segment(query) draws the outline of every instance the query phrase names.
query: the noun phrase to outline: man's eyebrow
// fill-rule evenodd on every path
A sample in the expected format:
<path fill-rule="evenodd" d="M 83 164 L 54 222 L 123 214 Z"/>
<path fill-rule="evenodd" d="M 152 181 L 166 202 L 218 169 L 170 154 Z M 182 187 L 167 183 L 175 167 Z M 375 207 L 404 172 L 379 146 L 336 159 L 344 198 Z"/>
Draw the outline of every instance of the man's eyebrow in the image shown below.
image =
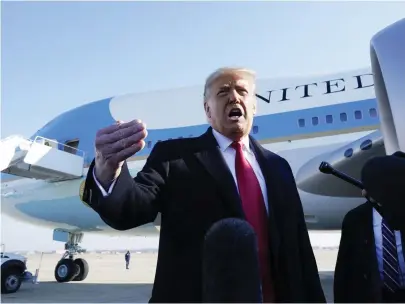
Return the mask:
<path fill-rule="evenodd" d="M 222 85 L 221 84 L 220 88 L 229 88 L 230 86 L 230 84 L 226 83 Z"/>
<path fill-rule="evenodd" d="M 225 89 L 229 89 L 230 85 L 228 84 L 224 84 L 220 86 L 217 91 L 219 92 L 220 91 Z"/>
<path fill-rule="evenodd" d="M 245 84 L 236 84 L 235 87 L 245 89 L 247 90 L 249 87 L 249 85 Z"/>

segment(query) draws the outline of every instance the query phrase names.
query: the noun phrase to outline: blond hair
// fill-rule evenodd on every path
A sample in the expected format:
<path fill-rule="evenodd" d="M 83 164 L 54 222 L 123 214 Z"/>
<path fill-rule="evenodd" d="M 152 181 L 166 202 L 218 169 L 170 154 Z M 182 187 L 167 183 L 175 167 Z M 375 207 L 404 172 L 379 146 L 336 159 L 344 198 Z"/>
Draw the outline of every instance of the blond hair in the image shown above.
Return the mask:
<path fill-rule="evenodd" d="M 252 78 L 254 83 L 256 79 L 256 73 L 252 70 L 246 68 L 228 67 L 223 67 L 218 69 L 209 75 L 206 80 L 204 88 L 204 101 L 208 96 L 209 90 L 212 84 L 220 77 L 224 75 L 231 74 L 246 74 Z"/>

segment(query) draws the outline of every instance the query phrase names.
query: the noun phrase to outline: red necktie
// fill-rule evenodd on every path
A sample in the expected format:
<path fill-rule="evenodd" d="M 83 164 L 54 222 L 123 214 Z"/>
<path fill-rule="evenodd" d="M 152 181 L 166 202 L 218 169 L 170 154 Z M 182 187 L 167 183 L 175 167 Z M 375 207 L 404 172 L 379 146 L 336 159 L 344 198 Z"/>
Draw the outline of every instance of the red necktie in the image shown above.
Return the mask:
<path fill-rule="evenodd" d="M 271 281 L 268 248 L 268 233 L 267 212 L 263 196 L 259 182 L 253 169 L 243 155 L 242 144 L 238 142 L 234 142 L 231 146 L 236 150 L 235 166 L 238 188 L 244 212 L 247 220 L 254 229 L 257 236 L 259 256 L 259 260 L 262 280 L 262 284 L 263 300 L 265 303 L 274 302 L 274 295 Z"/>

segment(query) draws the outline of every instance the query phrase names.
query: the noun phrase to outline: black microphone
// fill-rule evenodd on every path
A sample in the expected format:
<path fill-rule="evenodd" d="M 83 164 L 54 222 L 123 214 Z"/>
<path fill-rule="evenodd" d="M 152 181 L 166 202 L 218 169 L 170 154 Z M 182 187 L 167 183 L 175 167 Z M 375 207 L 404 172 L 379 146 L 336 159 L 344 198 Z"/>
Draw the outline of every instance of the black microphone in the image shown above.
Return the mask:
<path fill-rule="evenodd" d="M 262 303 L 261 281 L 260 277 L 258 253 L 257 237 L 251 225 L 242 219 L 232 218 L 226 218 L 213 224 L 206 234 L 203 252 L 203 302 L 216 303 Z"/>
<path fill-rule="evenodd" d="M 322 162 L 319 169 L 322 173 L 331 174 L 361 189 L 365 189 L 367 193 L 366 196 L 367 202 L 372 204 L 373 206 L 387 222 L 390 227 L 395 230 L 405 229 L 405 165 L 405 153 L 399 151 L 391 155 L 375 157 L 368 160 L 364 165 L 361 171 L 361 182 L 337 170 L 326 162 Z"/>
<path fill-rule="evenodd" d="M 333 168 L 328 162 L 321 162 L 320 166 L 319 167 L 319 171 L 325 174 L 331 174 L 347 182 L 360 189 L 364 189 L 363 183 L 350 176 Z"/>
<path fill-rule="evenodd" d="M 338 170 L 334 168 L 327 162 L 321 162 L 320 166 L 319 167 L 319 171 L 325 174 L 331 174 L 341 179 L 362 190 L 364 189 L 366 190 L 362 182 Z M 372 204 L 375 209 L 382 215 L 383 215 L 381 207 L 381 204 L 370 198 L 367 191 L 366 198 L 368 203 Z"/>

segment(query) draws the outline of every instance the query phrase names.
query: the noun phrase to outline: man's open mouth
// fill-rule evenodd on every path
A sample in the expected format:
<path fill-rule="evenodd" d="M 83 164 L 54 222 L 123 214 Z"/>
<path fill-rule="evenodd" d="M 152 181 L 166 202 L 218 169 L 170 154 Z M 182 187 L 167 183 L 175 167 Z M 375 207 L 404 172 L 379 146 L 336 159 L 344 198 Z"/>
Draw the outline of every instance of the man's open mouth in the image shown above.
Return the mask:
<path fill-rule="evenodd" d="M 235 108 L 233 109 L 229 112 L 228 117 L 235 119 L 241 117 L 243 115 L 242 110 L 238 108 Z"/>

